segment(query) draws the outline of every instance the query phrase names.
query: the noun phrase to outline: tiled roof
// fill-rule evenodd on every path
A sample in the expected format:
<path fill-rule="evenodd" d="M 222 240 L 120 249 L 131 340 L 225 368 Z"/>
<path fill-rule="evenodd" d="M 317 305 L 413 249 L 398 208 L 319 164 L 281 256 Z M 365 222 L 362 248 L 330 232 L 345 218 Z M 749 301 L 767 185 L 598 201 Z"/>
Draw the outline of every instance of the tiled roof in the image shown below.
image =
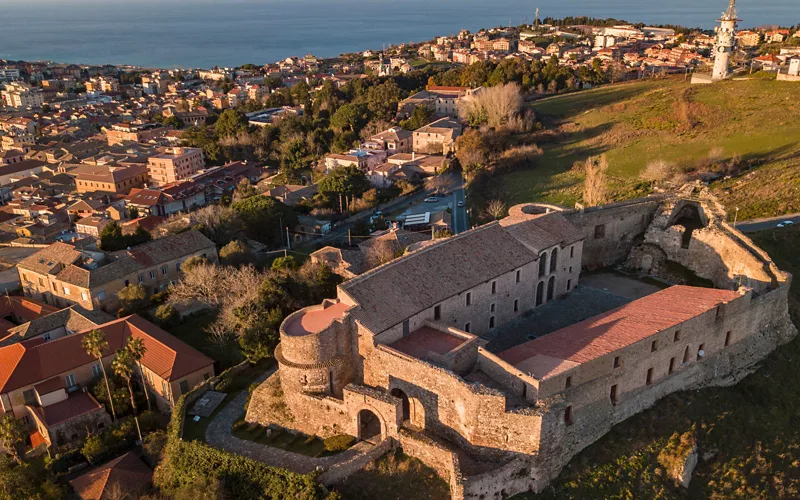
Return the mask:
<path fill-rule="evenodd" d="M 19 262 L 18 266 L 22 269 L 27 269 L 42 274 L 47 274 L 60 264 L 66 265 L 70 265 L 81 257 L 81 252 L 77 250 L 71 245 L 65 243 L 57 242 L 27 257 Z"/>
<path fill-rule="evenodd" d="M 17 336 L 19 341 L 31 338 L 64 326 L 73 331 L 82 331 L 113 320 L 111 316 L 99 310 L 89 311 L 77 305 L 74 305 L 68 308 L 45 315 L 10 329 L 9 332 Z"/>
<path fill-rule="evenodd" d="M 83 500 L 101 500 L 105 492 L 109 491 L 114 483 L 118 484 L 121 490 L 126 493 L 135 492 L 147 486 L 152 480 L 153 473 L 133 452 L 129 452 L 94 470 L 80 476 L 69 482 L 78 495 Z"/>
<path fill-rule="evenodd" d="M 400 258 L 343 284 L 339 287 L 361 306 L 353 311 L 354 317 L 376 335 L 385 330 L 453 295 L 464 292 L 497 276 L 511 271 L 537 259 L 538 255 L 533 253 L 497 223 L 491 223 Z"/>
<path fill-rule="evenodd" d="M 92 329 L 80 333 L 69 335 L 47 342 L 37 338 L 0 348 L 0 393 L 6 393 L 50 378 L 57 375 L 94 362 L 94 358 L 88 355 L 81 344 L 84 334 Z M 109 346 L 108 355 L 120 349 L 128 337 L 132 336 L 143 339 L 146 350 L 141 362 L 146 367 L 168 381 L 176 380 L 188 374 L 212 365 L 213 360 L 151 323 L 134 314 L 96 327 L 104 332 Z"/>
<path fill-rule="evenodd" d="M 164 202 L 168 198 L 172 198 L 158 190 L 150 189 L 133 188 L 125 199 L 131 204 L 142 206 L 152 207 Z"/>
<path fill-rule="evenodd" d="M 538 378 L 545 378 L 560 367 L 560 361 L 570 362 L 571 366 L 587 362 L 631 345 L 713 309 L 719 305 L 741 297 L 736 291 L 684 286 L 673 286 L 620 307 L 502 352 L 497 355 L 506 362 L 532 373 Z"/>
<path fill-rule="evenodd" d="M 570 223 L 559 213 L 553 212 L 539 216 L 515 217 L 511 216 L 500 220 L 499 223 L 514 237 L 532 251 L 536 253 L 559 244 L 563 246 L 567 246 L 582 239 L 583 235 L 575 226 Z"/>

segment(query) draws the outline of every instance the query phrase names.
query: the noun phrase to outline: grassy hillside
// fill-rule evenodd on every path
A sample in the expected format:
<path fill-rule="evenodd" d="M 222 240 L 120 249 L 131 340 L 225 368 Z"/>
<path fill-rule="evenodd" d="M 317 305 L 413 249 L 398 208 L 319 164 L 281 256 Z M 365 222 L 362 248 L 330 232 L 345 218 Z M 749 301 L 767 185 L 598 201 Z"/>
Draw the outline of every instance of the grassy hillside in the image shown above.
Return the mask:
<path fill-rule="evenodd" d="M 535 200 L 571 205 L 581 198 L 583 173 L 573 165 L 592 155 L 607 154 L 611 188 L 615 199 L 633 198 L 648 193 L 652 187 L 639 177 L 648 163 L 660 160 L 674 164 L 676 172 L 688 172 L 688 176 L 709 168 L 711 163 L 726 164 L 732 161 L 749 169 L 745 174 L 733 179 L 719 182 L 715 189 L 727 205 L 741 207 L 740 217 L 773 215 L 800 210 L 800 99 L 800 85 L 759 78 L 745 81 L 729 81 L 706 86 L 692 86 L 680 79 L 628 83 L 536 101 L 534 108 L 546 129 L 537 139 L 545 154 L 531 167 L 495 177 L 492 188 L 510 204 Z M 777 179 L 781 183 L 777 190 L 773 185 Z"/>
<path fill-rule="evenodd" d="M 708 389 L 672 394 L 648 410 L 614 427 L 610 433 L 575 457 L 551 486 L 538 496 L 526 495 L 519 498 L 554 499 L 585 498 L 741 499 L 800 498 L 800 371 L 796 368 L 800 355 L 800 340 L 795 339 L 762 362 L 760 370 L 733 387 Z M 755 233 L 753 240 L 768 252 L 779 266 L 797 276 L 800 271 L 800 262 L 794 250 L 800 245 L 800 229 Z M 687 491 L 677 486 L 665 472 L 670 462 L 673 444 L 680 436 L 696 438 L 701 460 Z M 796 325 L 800 315 L 798 286 L 791 289 L 790 306 Z"/>

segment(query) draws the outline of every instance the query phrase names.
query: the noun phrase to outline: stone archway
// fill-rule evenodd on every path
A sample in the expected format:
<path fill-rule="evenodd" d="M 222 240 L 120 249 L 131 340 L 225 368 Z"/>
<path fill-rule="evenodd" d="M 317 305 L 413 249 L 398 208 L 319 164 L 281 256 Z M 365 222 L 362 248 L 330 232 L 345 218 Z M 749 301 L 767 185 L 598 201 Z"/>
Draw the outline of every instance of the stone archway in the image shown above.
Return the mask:
<path fill-rule="evenodd" d="M 411 407 L 409 398 L 403 390 L 398 388 L 394 388 L 389 392 L 392 396 L 396 397 L 402 401 L 402 422 L 411 421 Z"/>
<path fill-rule="evenodd" d="M 382 425 L 379 416 L 374 412 L 368 409 L 363 409 L 358 412 L 357 419 L 358 439 L 375 444 L 382 440 Z"/>
<path fill-rule="evenodd" d="M 554 297 L 555 291 L 555 277 L 551 276 L 548 281 L 547 292 L 547 301 L 551 301 Z"/>
<path fill-rule="evenodd" d="M 536 300 L 535 304 L 537 307 L 543 304 L 544 300 L 544 281 L 540 281 L 537 286 L 536 295 Z"/>

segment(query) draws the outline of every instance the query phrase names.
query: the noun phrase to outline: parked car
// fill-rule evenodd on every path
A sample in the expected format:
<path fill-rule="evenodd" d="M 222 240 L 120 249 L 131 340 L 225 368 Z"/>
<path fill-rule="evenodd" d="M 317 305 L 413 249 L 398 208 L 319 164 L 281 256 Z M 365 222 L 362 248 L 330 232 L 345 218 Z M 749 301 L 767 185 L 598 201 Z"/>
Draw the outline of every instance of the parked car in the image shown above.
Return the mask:
<path fill-rule="evenodd" d="M 785 221 L 784 221 L 781 223 L 785 226 L 789 226 L 793 225 L 793 221 L 789 220 Z"/>
<path fill-rule="evenodd" d="M 433 196 L 424 199 L 424 202 L 429 203 L 434 203 L 439 201 L 438 197 Z"/>
<path fill-rule="evenodd" d="M 464 207 L 465 204 L 464 201 L 458 201 L 457 206 L 460 207 Z"/>

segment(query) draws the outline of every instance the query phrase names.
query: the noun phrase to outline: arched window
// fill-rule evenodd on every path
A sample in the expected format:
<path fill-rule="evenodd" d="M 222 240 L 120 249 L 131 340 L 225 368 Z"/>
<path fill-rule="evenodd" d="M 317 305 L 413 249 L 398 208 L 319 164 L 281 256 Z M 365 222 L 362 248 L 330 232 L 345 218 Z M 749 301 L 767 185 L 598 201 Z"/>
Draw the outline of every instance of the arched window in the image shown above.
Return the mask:
<path fill-rule="evenodd" d="M 542 305 L 544 296 L 544 282 L 542 281 L 538 283 L 536 295 L 536 306 L 538 306 Z"/>
<path fill-rule="evenodd" d="M 552 251 L 550 259 L 550 273 L 552 273 L 556 271 L 557 263 L 558 249 L 556 248 Z"/>
<path fill-rule="evenodd" d="M 539 257 L 540 260 L 539 265 L 539 275 L 540 277 L 545 275 L 547 271 L 547 253 L 542 253 Z"/>
<path fill-rule="evenodd" d="M 555 285 L 555 277 L 551 276 L 548 282 L 547 296 L 547 300 L 549 301 L 553 299 L 555 290 L 554 291 Z"/>

